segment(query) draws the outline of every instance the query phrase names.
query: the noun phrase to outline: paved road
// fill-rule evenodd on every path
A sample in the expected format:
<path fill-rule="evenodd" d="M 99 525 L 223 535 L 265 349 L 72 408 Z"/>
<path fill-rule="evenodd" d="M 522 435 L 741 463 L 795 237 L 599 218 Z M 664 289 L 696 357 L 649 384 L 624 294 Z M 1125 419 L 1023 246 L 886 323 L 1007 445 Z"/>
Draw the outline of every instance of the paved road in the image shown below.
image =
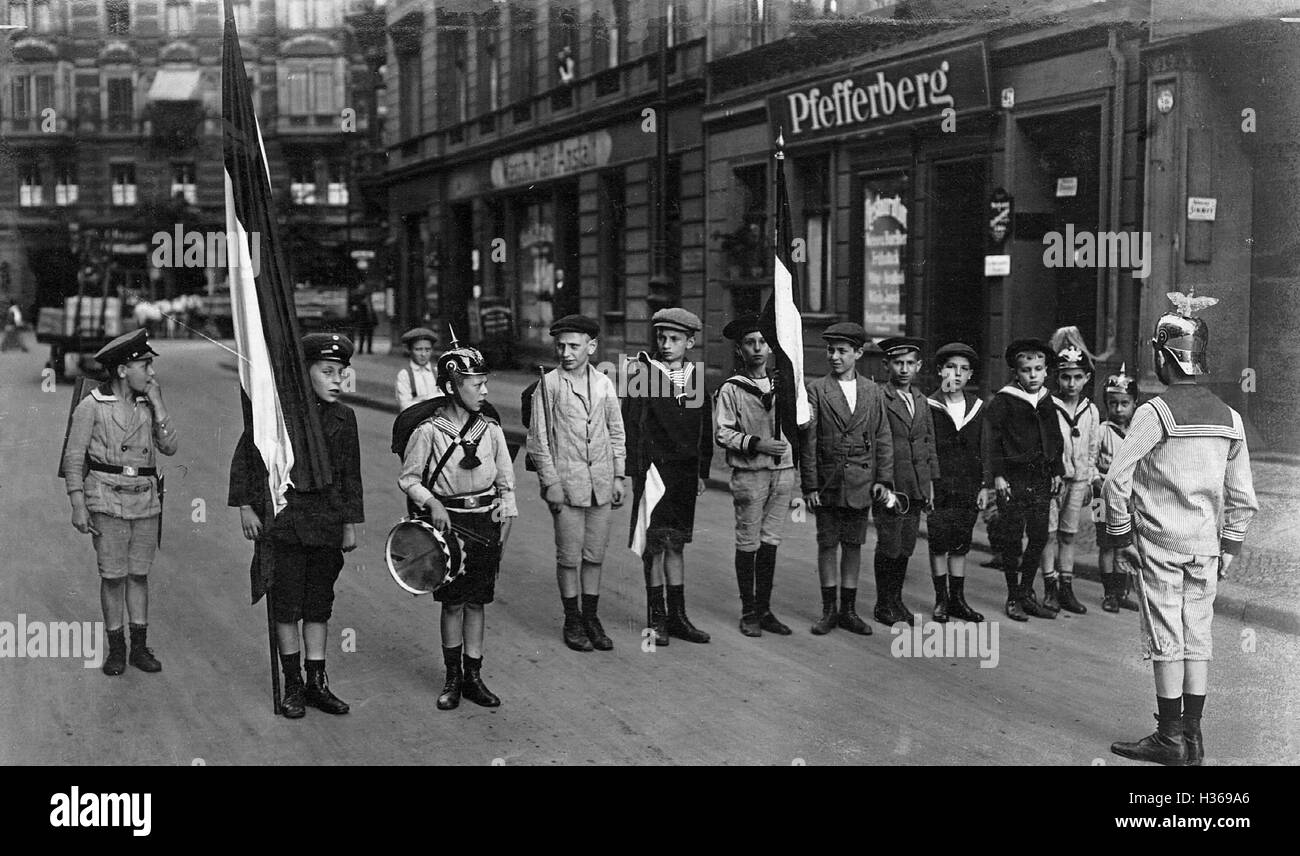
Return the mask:
<path fill-rule="evenodd" d="M 391 416 L 359 409 L 368 523 L 339 583 L 330 657 L 331 685 L 354 709 L 349 717 L 331 718 L 312 710 L 304 721 L 290 722 L 270 714 L 264 610 L 247 604 L 248 547 L 225 500 L 227 463 L 240 429 L 236 380 L 218 365 L 227 355 L 205 342 L 161 342 L 157 367 L 181 433 L 181 452 L 169 461 L 165 544 L 155 567 L 151 640 L 166 669 L 154 677 L 132 669 L 114 680 L 67 659 L 0 659 L 0 763 L 134 764 L 433 763 L 503 763 L 930 764 L 1127 764 L 1106 751 L 1111 740 L 1148 733 L 1153 705 L 1149 672 L 1136 653 L 1136 616 L 1101 613 L 1019 625 L 999 621 L 997 667 L 981 669 L 976 658 L 897 658 L 884 627 L 866 639 L 839 632 L 818 639 L 806 631 L 819 612 L 811 521 L 794 526 L 782 550 L 774 610 L 798 630 L 793 637 L 749 640 L 737 633 L 729 497 L 713 490 L 701 500 L 695 544 L 688 550 L 689 604 L 694 621 L 715 636 L 710 645 L 640 649 L 644 599 L 639 561 L 622 547 L 628 511 L 617 514 L 601 611 L 617 647 L 611 654 L 569 652 L 560 641 L 550 522 L 531 476 L 520 469 L 521 508 L 490 617 L 485 679 L 506 700 L 502 709 L 438 712 L 433 705 L 442 677 L 435 604 L 400 593 L 381 564 L 384 535 L 403 510 L 395 482 L 397 460 L 387 450 Z M 89 539 L 71 529 L 62 484 L 53 477 L 68 407 L 69 387 L 41 391 L 39 354 L 0 354 L 0 622 L 99 620 L 97 585 Z M 1300 639 L 1224 620 L 1216 623 L 1214 683 L 1205 727 L 1211 763 L 1300 762 L 1297 693 Z M 969 586 L 971 602 L 989 616 L 1000 616 L 1001 578 L 978 568 Z M 915 609 L 925 608 L 932 591 L 917 555 L 904 598 Z M 1091 605 L 1099 602 L 1099 587 L 1084 582 L 1080 595 Z M 355 636 L 355 652 L 340 651 L 345 630 Z M 874 592 L 868 581 L 861 599 L 868 613 Z"/>

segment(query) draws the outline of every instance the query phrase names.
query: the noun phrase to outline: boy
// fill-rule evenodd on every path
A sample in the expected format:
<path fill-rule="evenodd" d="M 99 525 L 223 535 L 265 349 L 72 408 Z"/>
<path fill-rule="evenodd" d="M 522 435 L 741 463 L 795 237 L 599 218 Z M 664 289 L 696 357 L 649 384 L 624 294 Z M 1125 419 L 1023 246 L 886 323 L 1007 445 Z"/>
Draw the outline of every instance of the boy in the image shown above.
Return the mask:
<path fill-rule="evenodd" d="M 551 512 L 555 526 L 557 577 L 564 612 L 563 641 L 573 651 L 612 650 L 613 646 L 597 615 L 602 566 L 608 540 L 612 507 L 622 506 L 626 459 L 624 427 L 616 389 L 608 376 L 592 368 L 589 361 L 597 348 L 598 322 L 580 315 L 569 315 L 550 325 L 559 367 L 544 376 L 546 396 L 535 392 L 526 449 L 537 468 L 543 496 Z M 581 590 L 581 610 L 577 598 Z"/>
<path fill-rule="evenodd" d="M 856 364 L 863 356 L 868 338 L 863 326 L 849 321 L 832 325 L 823 333 L 830 373 L 806 386 L 812 418 L 801 441 L 801 485 L 805 501 L 816 514 L 819 576 L 823 606 L 822 618 L 811 627 L 813 635 L 825 635 L 837 626 L 860 635 L 872 635 L 871 627 L 855 613 L 862 549 L 872 500 L 884 501 L 893 479 L 894 456 L 891 431 L 880 386 L 857 373 Z M 838 587 L 839 609 L 835 603 Z"/>
<path fill-rule="evenodd" d="M 1152 659 L 1157 699 L 1157 732 L 1136 742 L 1114 742 L 1110 751 L 1123 757 L 1169 765 L 1202 765 L 1204 754 L 1201 722 L 1208 686 L 1208 665 L 1212 655 L 1212 619 L 1218 579 L 1226 576 L 1258 507 L 1253 487 L 1250 459 L 1241 415 L 1196 383 L 1196 376 L 1207 372 L 1208 325 L 1191 313 L 1217 300 L 1170 293 L 1178 311 L 1158 318 L 1152 344 L 1156 375 L 1169 389 L 1136 409 L 1124 443 L 1117 452 L 1104 485 L 1108 531 L 1123 549 L 1134 551 L 1139 568 L 1141 634 L 1145 658 Z"/>
<path fill-rule="evenodd" d="M 1041 563 L 1044 579 L 1043 607 L 1056 612 L 1062 609 L 1075 614 L 1086 614 L 1086 607 L 1078 601 L 1072 589 L 1074 562 L 1074 538 L 1078 528 L 1081 511 L 1090 501 L 1100 429 L 1100 416 L 1094 403 L 1082 394 L 1091 379 L 1094 368 L 1076 328 L 1062 328 L 1053 338 L 1053 343 L 1061 346 L 1056 350 L 1058 394 L 1051 396 L 1062 440 L 1064 477 L 1060 491 L 1053 496 L 1049 505 L 1048 542 L 1043 552 Z"/>
<path fill-rule="evenodd" d="M 986 505 L 987 493 L 982 487 L 988 479 L 981 453 L 983 436 L 982 402 L 977 396 L 966 391 L 978 359 L 975 349 L 964 343 L 956 342 L 940 347 L 935 357 L 941 382 L 940 389 L 929 397 L 935 434 L 935 446 L 942 477 L 935 480 L 934 505 L 927 519 L 931 571 L 936 594 L 933 620 L 943 624 L 950 618 L 975 622 L 983 621 L 984 617 L 969 606 L 964 598 L 965 558 L 969 551 L 977 515 Z"/>
<path fill-rule="evenodd" d="M 732 343 L 741 370 L 725 381 L 715 396 L 716 443 L 726 450 L 727 463 L 733 468 L 730 483 L 736 519 L 735 567 L 742 608 L 739 629 L 744 636 L 760 637 L 763 630 L 781 635 L 791 635 L 792 631 L 771 613 L 770 602 L 782 523 L 788 514 L 794 483 L 794 463 L 789 441 L 776 438 L 776 411 L 773 379 L 768 376 L 767 365 L 771 350 L 762 333 L 762 318 L 754 313 L 731 321 L 722 332 Z"/>
<path fill-rule="evenodd" d="M 1057 614 L 1044 608 L 1035 597 L 1032 584 L 1048 537 L 1049 506 L 1052 495 L 1059 490 L 1064 469 L 1062 459 L 1063 447 L 1054 409 L 1043 387 L 1052 353 L 1048 344 L 1036 339 L 1014 340 L 1004 353 L 1006 363 L 1014 372 L 1014 381 L 1003 387 L 985 408 L 984 456 L 997 498 L 998 515 L 994 524 L 1003 553 L 1002 565 L 1008 591 L 1005 609 L 1007 616 L 1016 621 L 1026 621 L 1028 616 L 1053 619 Z"/>
<path fill-rule="evenodd" d="M 94 355 L 111 379 L 92 391 L 75 408 L 62 464 L 72 511 L 71 525 L 83 534 L 92 533 L 101 583 L 100 593 L 109 650 L 101 667 L 106 676 L 122 675 L 128 662 L 123 624 L 124 615 L 130 623 L 130 664 L 148 673 L 160 672 L 161 664 L 146 645 L 148 618 L 148 577 L 159 542 L 161 519 L 161 486 L 156 467 L 155 450 L 171 457 L 177 450 L 177 433 L 170 421 L 152 363 L 156 354 L 148 344 L 146 330 L 140 329 L 114 339 Z"/>
<path fill-rule="evenodd" d="M 652 359 L 644 352 L 638 355 L 637 375 L 629 378 L 629 392 L 622 405 L 627 437 L 628 468 L 634 479 L 634 509 L 642 501 L 649 466 L 655 465 L 666 491 L 655 506 L 647 530 L 643 561 L 651 624 L 657 645 L 667 645 L 671 636 L 699 644 L 708 643 L 710 636 L 693 625 L 685 613 L 683 545 L 692 542 L 696 497 L 703 493 L 710 466 L 713 442 L 710 410 L 703 374 L 685 359 L 703 325 L 696 315 L 679 307 L 658 310 L 650 319 L 656 338 L 658 359 Z M 667 583 L 667 608 L 664 604 L 665 579 Z"/>
<path fill-rule="evenodd" d="M 437 358 L 437 375 L 444 404 L 411 433 L 398 484 L 414 504 L 427 512 L 429 522 L 449 538 L 456 537 L 463 544 L 464 573 L 434 593 L 434 600 L 442 604 L 440 631 L 447 676 L 436 706 L 440 710 L 456 709 L 462 696 L 484 707 L 498 707 L 502 701 L 486 687 L 481 677 L 486 605 L 493 601 L 501 557 L 502 520 L 517 516 L 512 462 L 500 424 L 480 411 L 487 398 L 488 367 L 480 352 L 452 341 L 451 348 Z"/>
<path fill-rule="evenodd" d="M 283 716 L 293 719 L 304 717 L 307 704 L 334 715 L 348 714 L 350 707 L 330 691 L 325 668 L 326 639 L 335 596 L 333 589 L 344 563 L 344 554 L 357 548 L 355 525 L 365 521 L 357 423 L 353 410 L 338 401 L 344 373 L 354 350 L 351 341 L 340 334 L 312 333 L 301 339 L 333 475 L 332 483 L 317 491 L 300 491 L 290 488 L 286 494 L 287 506 L 265 524 L 255 509 L 265 509 L 266 471 L 249 430 L 242 435 L 232 460 L 228 505 L 240 508 L 242 533 L 250 541 L 269 535 L 274 571 L 270 596 L 284 678 Z M 306 685 L 300 670 L 300 653 L 306 648 Z"/>
<path fill-rule="evenodd" d="M 877 602 L 873 613 L 876 620 L 889 627 L 901 620 L 912 626 L 915 617 L 901 599 L 909 559 L 915 548 L 921 512 L 933 508 L 933 480 L 941 475 L 935 447 L 933 420 L 925 397 L 911 385 L 921 368 L 920 351 L 926 346 L 923 339 L 893 336 L 880 342 L 889 379 L 882 386 L 892 437 L 894 490 L 907 498 L 907 507 L 901 513 L 878 503 L 873 510 L 878 535 L 874 561 L 877 586 Z"/>
<path fill-rule="evenodd" d="M 1139 607 L 1129 595 L 1131 580 L 1129 564 L 1115 551 L 1116 544 L 1106 531 L 1104 502 L 1100 501 L 1102 483 L 1127 432 L 1136 405 L 1138 394 L 1137 381 L 1126 374 L 1126 364 L 1122 364 L 1120 374 L 1107 377 L 1105 389 L 1105 401 L 1109 418 L 1102 424 L 1096 464 L 1098 474 L 1092 486 L 1096 509 L 1096 538 L 1099 550 L 1098 562 L 1102 578 L 1104 594 L 1102 606 L 1104 611 L 1115 613 L 1123 609 L 1137 611 Z"/>
<path fill-rule="evenodd" d="M 408 366 L 398 370 L 394 388 L 399 410 L 404 410 L 416 403 L 434 398 L 439 394 L 435 374 L 431 363 L 434 346 L 437 340 L 436 333 L 422 326 L 406 331 L 400 339 L 406 349 L 409 360 Z"/>

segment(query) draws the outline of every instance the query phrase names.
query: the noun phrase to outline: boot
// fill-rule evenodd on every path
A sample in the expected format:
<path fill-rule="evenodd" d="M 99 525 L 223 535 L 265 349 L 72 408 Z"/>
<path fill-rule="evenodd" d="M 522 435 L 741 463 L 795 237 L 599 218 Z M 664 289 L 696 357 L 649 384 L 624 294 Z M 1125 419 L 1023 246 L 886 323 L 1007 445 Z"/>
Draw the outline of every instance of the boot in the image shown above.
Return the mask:
<path fill-rule="evenodd" d="M 1087 609 L 1076 597 L 1072 589 L 1072 578 L 1061 577 L 1059 591 L 1059 604 L 1062 609 L 1068 612 L 1081 615 L 1087 613 Z"/>
<path fill-rule="evenodd" d="M 791 635 L 793 631 L 773 615 L 770 608 L 770 603 L 775 571 L 777 546 L 773 544 L 761 544 L 756 556 L 755 575 L 755 611 L 759 614 L 760 629 L 780 635 Z"/>
<path fill-rule="evenodd" d="M 102 666 L 103 674 L 111 676 L 118 676 L 124 673 L 127 661 L 126 636 L 125 628 L 119 628 L 106 631 L 108 646 L 108 652 Z"/>
<path fill-rule="evenodd" d="M 593 645 L 587 633 L 582 614 L 579 610 L 577 597 L 562 597 L 564 612 L 564 621 L 562 632 L 563 640 L 567 647 L 575 651 L 584 652 L 589 652 L 593 650 Z"/>
<path fill-rule="evenodd" d="M 699 644 L 709 643 L 710 639 L 709 634 L 701 631 L 692 624 L 686 614 L 684 600 L 684 585 L 668 586 L 668 614 L 666 627 L 668 635 Z"/>
<path fill-rule="evenodd" d="M 895 607 L 893 594 L 894 576 L 894 560 L 877 553 L 874 557 L 874 570 L 876 581 L 877 599 L 873 614 L 875 620 L 887 626 L 891 626 L 895 623 L 904 619 Z"/>
<path fill-rule="evenodd" d="M 437 700 L 437 709 L 442 710 L 451 710 L 458 707 L 461 697 L 461 688 L 463 671 L 462 666 L 462 646 L 443 647 L 444 661 L 447 673 L 443 689 Z"/>
<path fill-rule="evenodd" d="M 840 606 L 838 620 L 838 627 L 859 635 L 872 635 L 872 628 L 856 614 L 855 605 L 857 589 L 840 587 Z"/>
<path fill-rule="evenodd" d="M 735 568 L 742 609 L 739 625 L 740 632 L 747 637 L 758 637 L 762 635 L 759 616 L 756 612 L 755 599 L 755 585 L 757 553 L 737 550 L 735 554 Z"/>
<path fill-rule="evenodd" d="M 1038 618 L 1054 619 L 1058 613 L 1048 609 L 1037 600 L 1033 588 L 1033 581 L 1036 571 L 1032 569 L 1028 571 L 1022 571 L 1020 575 L 1019 602 L 1021 609 L 1025 615 Z"/>
<path fill-rule="evenodd" d="M 305 699 L 306 704 L 310 705 L 324 712 L 336 715 L 343 715 L 348 713 L 350 709 L 349 705 L 334 695 L 329 689 L 324 660 L 306 660 L 306 667 L 307 677 Z"/>
<path fill-rule="evenodd" d="M 964 598 L 964 577 L 948 576 L 950 593 L 949 595 L 948 614 L 953 619 L 975 622 L 980 622 L 984 621 L 984 616 L 971 608 Z"/>
<path fill-rule="evenodd" d="M 1113 573 L 1102 574 L 1102 580 L 1104 592 L 1102 604 L 1102 609 L 1107 612 L 1116 613 L 1120 612 L 1119 595 L 1117 589 L 1118 580 L 1117 579 L 1118 575 Z"/>
<path fill-rule="evenodd" d="M 1057 578 L 1044 578 L 1044 596 L 1041 604 L 1044 609 L 1054 612 L 1059 612 L 1061 608 L 1059 600 L 1059 583 Z"/>
<path fill-rule="evenodd" d="M 902 602 L 902 593 L 910 557 L 906 556 L 900 556 L 892 561 L 891 589 L 892 601 L 897 619 L 905 621 L 910 627 L 915 621 L 913 611 Z"/>
<path fill-rule="evenodd" d="M 1112 753 L 1131 759 L 1152 762 L 1170 766 L 1184 766 L 1188 760 L 1188 751 L 1184 736 L 1184 727 L 1181 715 L 1174 716 L 1163 719 L 1157 715 L 1157 732 L 1135 742 L 1115 742 L 1110 746 Z"/>
<path fill-rule="evenodd" d="M 949 620 L 949 576 L 934 576 L 932 580 L 935 590 L 935 602 L 932 615 L 934 622 L 945 623 Z"/>
<path fill-rule="evenodd" d="M 301 655 L 298 651 L 292 654 L 280 654 L 282 670 L 284 677 L 284 693 L 281 704 L 281 712 L 284 717 L 291 719 L 297 719 L 305 716 L 305 688 L 301 668 Z"/>
<path fill-rule="evenodd" d="M 486 687 L 481 678 L 482 657 L 476 658 L 464 655 L 464 672 L 462 682 L 462 693 L 465 698 L 481 706 L 491 708 L 500 706 L 501 700 Z"/>
<path fill-rule="evenodd" d="M 1013 571 L 1004 572 L 1008 593 L 1005 608 L 1006 615 L 1013 620 L 1023 622 L 1029 620 L 1020 604 L 1020 589 L 1017 581 L 1018 577 L 1017 573 Z"/>
<path fill-rule="evenodd" d="M 647 594 L 651 627 L 654 633 L 656 646 L 668 646 L 670 639 L 667 628 L 667 612 L 664 601 L 664 585 L 647 587 Z"/>
<path fill-rule="evenodd" d="M 162 671 L 162 666 L 160 662 L 146 645 L 147 625 L 130 624 L 130 637 L 131 643 L 129 663 L 147 673 L 156 673 Z"/>
<path fill-rule="evenodd" d="M 823 613 L 821 619 L 812 626 L 811 631 L 815 635 L 825 635 L 838 626 L 838 617 L 836 596 L 838 591 L 835 586 L 822 587 Z"/>
<path fill-rule="evenodd" d="M 613 642 L 605 632 L 597 614 L 599 595 L 582 594 L 583 607 L 581 620 L 590 643 L 596 650 L 609 651 L 613 649 Z"/>
<path fill-rule="evenodd" d="M 1130 596 L 1132 589 L 1132 577 L 1128 572 L 1122 575 L 1122 583 L 1117 582 L 1117 589 L 1119 606 L 1123 609 L 1133 611 L 1139 611 L 1139 605 Z"/>
<path fill-rule="evenodd" d="M 1182 720 L 1183 736 L 1187 751 L 1186 766 L 1203 766 L 1204 752 L 1203 740 L 1201 730 L 1201 718 L 1184 716 Z"/>

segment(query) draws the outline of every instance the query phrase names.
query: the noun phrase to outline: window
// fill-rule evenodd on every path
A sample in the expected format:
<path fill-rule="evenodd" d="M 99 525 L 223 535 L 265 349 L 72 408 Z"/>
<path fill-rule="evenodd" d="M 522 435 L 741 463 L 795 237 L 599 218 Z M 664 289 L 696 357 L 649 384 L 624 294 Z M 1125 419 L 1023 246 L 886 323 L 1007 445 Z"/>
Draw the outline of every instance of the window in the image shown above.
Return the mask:
<path fill-rule="evenodd" d="M 39 119 L 45 109 L 55 107 L 54 86 L 54 76 L 50 74 L 19 74 L 12 77 L 11 85 L 14 128 L 20 130 L 27 129 L 32 119 Z"/>
<path fill-rule="evenodd" d="M 26 207 L 43 205 L 43 190 L 39 167 L 35 164 L 28 163 L 20 167 L 20 205 Z"/>
<path fill-rule="evenodd" d="M 612 7 L 612 20 L 608 29 L 607 58 L 607 67 L 614 67 L 622 63 L 624 56 L 624 45 L 626 41 L 628 28 L 626 0 L 613 0 Z"/>
<path fill-rule="evenodd" d="M 511 25 L 512 43 L 511 48 L 512 100 L 519 101 L 531 97 L 536 89 L 536 69 L 537 63 L 535 17 L 535 10 L 516 7 L 512 10 Z"/>
<path fill-rule="evenodd" d="M 197 204 L 196 168 L 194 162 L 182 162 L 173 164 L 173 176 L 170 195 L 174 200 L 179 194 L 187 204 L 193 205 Z"/>
<path fill-rule="evenodd" d="M 450 43 L 453 67 L 454 89 L 453 123 L 461 123 L 469 121 L 469 93 L 470 87 L 468 65 L 468 40 L 465 31 L 451 33 Z"/>
<path fill-rule="evenodd" d="M 744 0 L 745 18 L 745 29 L 750 47 L 765 44 L 767 11 L 766 7 L 768 0 Z"/>
<path fill-rule="evenodd" d="M 252 33 L 256 28 L 253 11 L 252 0 L 233 0 L 232 4 L 237 30 L 239 33 Z"/>
<path fill-rule="evenodd" d="M 55 204 L 61 206 L 73 205 L 77 203 L 79 195 L 79 188 L 75 163 L 67 162 L 59 165 L 56 169 L 57 182 L 55 189 Z"/>
<path fill-rule="evenodd" d="M 797 237 L 804 237 L 806 258 L 802 277 L 804 308 L 811 313 L 830 312 L 831 261 L 832 253 L 829 182 L 830 163 L 827 157 L 814 157 L 795 161 L 793 174 L 795 191 L 800 194 L 799 209 L 792 217 Z M 797 230 L 802 223 L 802 234 Z"/>
<path fill-rule="evenodd" d="M 625 308 L 626 292 L 626 254 L 624 245 L 626 225 L 625 182 L 622 169 L 601 173 L 599 187 L 599 221 L 601 225 L 598 232 L 599 246 L 598 254 L 603 303 L 606 312 L 623 312 Z"/>
<path fill-rule="evenodd" d="M 193 10 L 189 0 L 167 0 L 165 11 L 165 31 L 170 35 L 177 35 L 191 32 L 193 25 Z"/>
<path fill-rule="evenodd" d="M 479 113 L 489 113 L 500 108 L 499 84 L 500 80 L 499 17 L 494 8 L 493 13 L 481 17 L 478 24 L 478 79 Z"/>
<path fill-rule="evenodd" d="M 287 88 L 287 103 L 282 111 L 287 115 L 302 117 L 311 115 L 336 117 L 342 108 L 335 87 L 336 77 L 334 60 L 326 60 L 311 64 L 293 64 L 285 69 Z"/>
<path fill-rule="evenodd" d="M 137 190 L 135 168 L 134 164 L 127 163 L 111 164 L 111 201 L 114 206 L 132 206 L 137 204 Z"/>
<path fill-rule="evenodd" d="M 298 205 L 316 205 L 316 189 L 315 166 L 311 160 L 302 159 L 293 162 L 290 167 L 290 191 L 292 203 Z"/>
<path fill-rule="evenodd" d="M 349 202 L 349 190 L 347 180 L 347 167 L 345 163 L 340 161 L 334 161 L 329 164 L 329 182 L 327 186 L 327 204 L 331 205 L 346 206 Z"/>
<path fill-rule="evenodd" d="M 335 0 L 288 0 L 287 9 L 287 20 L 289 29 L 328 29 L 336 26 L 335 17 Z"/>
<path fill-rule="evenodd" d="M 12 0 L 9 4 L 9 12 L 8 23 L 12 26 L 18 28 L 25 29 L 29 29 L 29 10 L 27 0 Z"/>
<path fill-rule="evenodd" d="M 579 48 L 578 41 L 579 19 L 577 11 L 572 8 L 561 8 L 557 5 L 551 7 L 551 19 L 549 43 L 553 61 L 552 66 L 554 70 L 552 86 L 565 86 L 573 82 L 579 74 Z"/>
<path fill-rule="evenodd" d="M 130 30 L 130 13 L 128 0 L 107 0 L 105 5 L 107 16 L 107 31 L 113 35 L 127 35 Z"/>
<path fill-rule="evenodd" d="M 404 140 L 416 136 L 422 127 L 423 75 L 421 56 L 419 52 L 400 53 L 398 57 L 399 137 Z"/>
<path fill-rule="evenodd" d="M 107 119 L 108 131 L 131 131 L 134 125 L 134 85 L 132 79 L 128 77 L 112 78 L 107 81 L 108 103 Z"/>

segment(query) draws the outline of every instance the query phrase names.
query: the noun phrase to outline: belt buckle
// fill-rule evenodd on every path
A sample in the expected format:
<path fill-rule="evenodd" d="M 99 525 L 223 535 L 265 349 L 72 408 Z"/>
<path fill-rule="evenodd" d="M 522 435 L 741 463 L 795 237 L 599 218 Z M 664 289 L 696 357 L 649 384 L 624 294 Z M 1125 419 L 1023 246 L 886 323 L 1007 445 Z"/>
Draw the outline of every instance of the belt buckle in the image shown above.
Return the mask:
<path fill-rule="evenodd" d="M 138 472 L 136 468 L 132 466 L 123 466 L 123 475 L 133 477 L 138 475 Z"/>
<path fill-rule="evenodd" d="M 477 508 L 481 504 L 479 497 L 475 496 L 465 497 L 464 504 L 467 509 Z"/>

